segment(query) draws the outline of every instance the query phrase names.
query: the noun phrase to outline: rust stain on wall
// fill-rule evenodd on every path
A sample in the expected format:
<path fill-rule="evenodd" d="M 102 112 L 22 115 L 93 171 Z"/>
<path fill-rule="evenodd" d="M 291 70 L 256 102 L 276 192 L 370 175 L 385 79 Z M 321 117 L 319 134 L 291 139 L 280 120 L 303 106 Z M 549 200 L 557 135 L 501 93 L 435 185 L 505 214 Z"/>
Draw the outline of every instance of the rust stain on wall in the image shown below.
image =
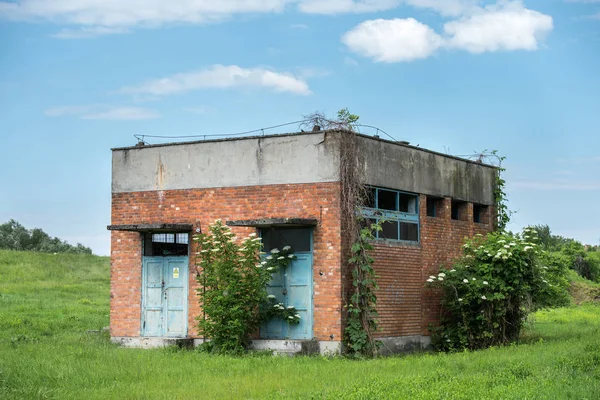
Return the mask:
<path fill-rule="evenodd" d="M 165 174 L 166 172 L 164 164 L 162 162 L 161 156 L 159 155 L 157 167 L 156 178 L 156 189 L 161 189 L 164 187 L 165 179 Z"/>

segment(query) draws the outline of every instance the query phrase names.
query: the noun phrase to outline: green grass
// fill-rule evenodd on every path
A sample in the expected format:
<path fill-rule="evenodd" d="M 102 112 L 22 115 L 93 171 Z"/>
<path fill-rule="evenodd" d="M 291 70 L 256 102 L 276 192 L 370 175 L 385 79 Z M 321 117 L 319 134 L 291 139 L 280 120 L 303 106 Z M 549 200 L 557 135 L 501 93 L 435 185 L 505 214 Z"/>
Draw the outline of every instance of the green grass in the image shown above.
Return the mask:
<path fill-rule="evenodd" d="M 592 304 L 537 313 L 519 345 L 474 352 L 451 354 L 423 354 L 364 361 L 316 357 L 283 358 L 260 356 L 238 358 L 206 355 L 193 351 L 168 349 L 154 350 L 123 349 L 110 344 L 107 334 L 87 333 L 108 325 L 109 276 L 108 259 L 94 256 L 54 255 L 0 251 L 0 399 L 51 398 L 56 399 L 169 399 L 264 398 L 405 399 L 600 399 L 600 306 Z"/>
<path fill-rule="evenodd" d="M 573 303 L 580 304 L 600 300 L 600 284 L 584 278 L 572 269 L 567 272 L 567 277 L 571 285 L 570 292 Z"/>

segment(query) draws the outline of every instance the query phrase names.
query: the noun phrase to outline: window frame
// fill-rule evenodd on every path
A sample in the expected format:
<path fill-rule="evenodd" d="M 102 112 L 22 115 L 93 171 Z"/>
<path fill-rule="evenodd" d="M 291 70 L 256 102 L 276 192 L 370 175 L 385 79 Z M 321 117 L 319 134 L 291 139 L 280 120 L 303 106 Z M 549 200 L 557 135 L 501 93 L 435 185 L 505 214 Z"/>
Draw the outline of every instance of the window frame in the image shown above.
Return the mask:
<path fill-rule="evenodd" d="M 189 257 L 190 253 L 190 247 L 192 239 L 190 232 L 164 231 L 149 231 L 145 232 L 142 232 L 142 257 Z M 179 252 L 168 254 L 155 254 L 149 255 L 147 252 L 154 253 L 153 243 L 176 246 L 179 245 L 185 245 L 185 255 Z M 165 241 L 154 240 L 154 235 L 165 235 Z M 180 235 L 187 235 L 187 240 L 184 244 L 179 241 Z M 171 243 L 169 235 L 172 235 L 173 240 Z"/>
<path fill-rule="evenodd" d="M 361 216 L 369 220 L 383 220 L 391 222 L 397 222 L 397 239 L 379 237 L 383 232 L 374 232 L 376 240 L 382 240 L 401 243 L 420 244 L 420 198 L 419 194 L 415 193 L 380 187 L 368 186 L 367 190 L 374 192 L 373 202 L 374 208 L 362 206 L 360 210 Z M 396 210 L 378 209 L 378 199 L 380 190 L 390 192 L 396 193 Z M 413 240 L 401 239 L 401 224 L 404 223 L 416 225 L 417 231 L 417 240 Z M 400 211 L 400 195 L 405 195 L 414 197 L 414 213 L 408 212 Z"/>

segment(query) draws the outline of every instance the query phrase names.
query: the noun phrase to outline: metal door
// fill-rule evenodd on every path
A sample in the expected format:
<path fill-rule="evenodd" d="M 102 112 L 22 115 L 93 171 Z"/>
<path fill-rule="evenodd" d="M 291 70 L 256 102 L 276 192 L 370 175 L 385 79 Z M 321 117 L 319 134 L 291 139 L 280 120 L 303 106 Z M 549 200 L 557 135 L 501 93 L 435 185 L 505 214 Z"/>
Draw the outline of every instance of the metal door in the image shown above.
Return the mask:
<path fill-rule="evenodd" d="M 187 337 L 187 325 L 188 257 L 144 257 L 142 269 L 143 274 L 142 285 L 142 336 L 163 337 Z"/>
<path fill-rule="evenodd" d="M 288 267 L 279 271 L 273 275 L 272 279 L 267 288 L 268 293 L 276 296 L 276 302 L 284 303 L 284 306 L 294 306 L 301 318 L 300 323 L 291 325 L 279 318 L 274 318 L 261 327 L 261 337 L 268 339 L 312 339 L 312 325 L 313 321 L 312 310 L 312 254 L 309 252 L 295 253 L 297 258 L 292 261 Z"/>

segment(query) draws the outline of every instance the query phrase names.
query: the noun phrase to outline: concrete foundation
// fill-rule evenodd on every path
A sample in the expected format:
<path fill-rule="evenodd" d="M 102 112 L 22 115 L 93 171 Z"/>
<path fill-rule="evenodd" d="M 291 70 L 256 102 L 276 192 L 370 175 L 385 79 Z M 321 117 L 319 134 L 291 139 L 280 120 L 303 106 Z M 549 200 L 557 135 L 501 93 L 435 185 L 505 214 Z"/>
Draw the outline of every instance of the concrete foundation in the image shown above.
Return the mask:
<path fill-rule="evenodd" d="M 342 343 L 338 341 L 294 340 L 252 340 L 250 343 L 250 349 L 258 351 L 272 351 L 274 355 L 292 356 L 297 355 L 313 355 L 317 354 L 329 356 L 341 355 L 342 351 Z M 131 348 L 161 348 L 170 346 L 187 347 L 191 348 L 196 347 L 205 342 L 205 339 L 179 338 L 137 337 L 112 337 L 111 341 L 124 347 Z M 377 339 L 382 343 L 380 350 L 380 354 L 384 356 L 389 355 L 413 352 L 428 349 L 431 345 L 431 339 L 427 336 L 403 336 L 401 337 L 390 337 Z"/>
<path fill-rule="evenodd" d="M 390 337 L 376 339 L 381 342 L 380 353 L 382 356 L 412 352 L 428 349 L 431 345 L 431 338 L 428 336 L 412 336 Z"/>
<path fill-rule="evenodd" d="M 190 348 L 194 346 L 194 339 L 188 338 L 171 338 L 149 337 L 111 337 L 111 342 L 118 344 L 124 347 L 133 348 L 159 348 L 173 346 L 184 347 L 188 347 Z"/>

